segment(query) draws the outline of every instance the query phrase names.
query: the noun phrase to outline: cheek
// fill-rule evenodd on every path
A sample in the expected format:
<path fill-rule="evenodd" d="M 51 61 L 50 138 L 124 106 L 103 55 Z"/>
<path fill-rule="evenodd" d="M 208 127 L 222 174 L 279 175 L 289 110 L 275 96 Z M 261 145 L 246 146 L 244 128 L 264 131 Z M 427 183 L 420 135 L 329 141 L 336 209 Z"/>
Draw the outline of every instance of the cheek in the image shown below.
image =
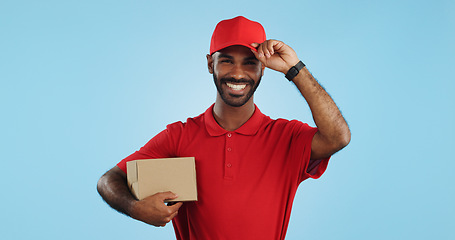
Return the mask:
<path fill-rule="evenodd" d="M 262 76 L 263 74 L 263 70 L 261 66 L 257 66 L 259 67 L 254 67 L 256 68 L 252 69 L 251 73 L 252 71 L 252 76 L 254 76 L 254 78 L 258 78 Z"/>
<path fill-rule="evenodd" d="M 229 72 L 229 69 L 225 66 L 224 66 L 221 64 L 214 64 L 214 66 L 213 71 L 215 75 L 216 73 L 218 77 L 219 76 L 225 74 Z"/>

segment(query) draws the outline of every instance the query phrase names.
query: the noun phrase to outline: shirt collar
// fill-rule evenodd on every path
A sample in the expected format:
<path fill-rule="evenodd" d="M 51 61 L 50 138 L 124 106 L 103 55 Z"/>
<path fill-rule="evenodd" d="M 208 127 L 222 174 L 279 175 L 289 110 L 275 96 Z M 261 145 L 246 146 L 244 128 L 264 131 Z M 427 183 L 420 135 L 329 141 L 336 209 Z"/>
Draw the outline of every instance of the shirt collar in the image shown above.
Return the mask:
<path fill-rule="evenodd" d="M 258 131 L 263 121 L 266 117 L 259 109 L 255 104 L 255 110 L 253 114 L 246 123 L 245 123 L 239 128 L 232 132 L 238 133 L 244 135 L 255 135 Z M 213 104 L 205 111 L 204 116 L 205 125 L 209 135 L 214 136 L 220 136 L 229 132 L 221 127 L 216 121 L 213 115 L 213 110 L 214 104 Z"/>

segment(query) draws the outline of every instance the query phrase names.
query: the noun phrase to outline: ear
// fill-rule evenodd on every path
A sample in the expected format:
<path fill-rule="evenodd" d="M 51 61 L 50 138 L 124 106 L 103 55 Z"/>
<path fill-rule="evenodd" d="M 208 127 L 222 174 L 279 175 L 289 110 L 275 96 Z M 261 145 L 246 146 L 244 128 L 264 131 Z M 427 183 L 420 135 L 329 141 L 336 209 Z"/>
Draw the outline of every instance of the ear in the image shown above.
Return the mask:
<path fill-rule="evenodd" d="M 208 70 L 210 74 L 213 74 L 213 57 L 211 55 L 207 54 L 206 56 L 207 60 Z"/>
<path fill-rule="evenodd" d="M 261 68 L 261 75 L 264 76 L 265 65 L 264 64 L 260 64 L 262 65 Z"/>

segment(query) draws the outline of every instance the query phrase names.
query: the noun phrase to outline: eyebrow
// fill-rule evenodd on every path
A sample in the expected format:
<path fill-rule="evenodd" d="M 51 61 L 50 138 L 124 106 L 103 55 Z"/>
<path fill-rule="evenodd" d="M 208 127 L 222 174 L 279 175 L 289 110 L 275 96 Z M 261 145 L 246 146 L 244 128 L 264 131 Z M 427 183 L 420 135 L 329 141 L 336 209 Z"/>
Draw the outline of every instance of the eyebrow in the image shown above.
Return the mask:
<path fill-rule="evenodd" d="M 251 60 L 256 61 L 260 61 L 254 56 L 250 56 L 252 57 L 248 57 L 243 60 L 246 60 L 247 61 Z"/>
<path fill-rule="evenodd" d="M 233 59 L 233 56 L 229 55 L 230 54 L 220 53 L 219 58 L 224 58 Z M 252 60 L 254 61 L 258 61 L 258 59 L 254 56 L 249 56 L 251 57 L 247 57 L 242 60 L 246 61 L 250 61 Z"/>
<path fill-rule="evenodd" d="M 232 59 L 234 58 L 230 55 L 222 53 L 220 53 L 219 58 L 225 58 Z"/>

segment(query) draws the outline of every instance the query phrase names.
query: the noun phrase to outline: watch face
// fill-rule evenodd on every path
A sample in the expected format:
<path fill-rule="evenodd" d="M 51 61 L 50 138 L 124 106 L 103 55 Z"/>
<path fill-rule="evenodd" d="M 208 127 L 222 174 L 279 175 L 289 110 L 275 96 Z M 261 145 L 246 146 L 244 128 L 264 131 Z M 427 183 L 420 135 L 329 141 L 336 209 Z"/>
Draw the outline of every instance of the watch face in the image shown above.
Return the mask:
<path fill-rule="evenodd" d="M 299 70 L 294 66 L 292 67 L 291 68 L 286 75 L 286 77 L 288 80 L 292 80 L 299 72 Z"/>
<path fill-rule="evenodd" d="M 291 67 L 285 76 L 290 82 L 299 72 L 304 66 L 305 68 L 305 64 L 301 61 L 299 61 L 295 66 Z"/>

